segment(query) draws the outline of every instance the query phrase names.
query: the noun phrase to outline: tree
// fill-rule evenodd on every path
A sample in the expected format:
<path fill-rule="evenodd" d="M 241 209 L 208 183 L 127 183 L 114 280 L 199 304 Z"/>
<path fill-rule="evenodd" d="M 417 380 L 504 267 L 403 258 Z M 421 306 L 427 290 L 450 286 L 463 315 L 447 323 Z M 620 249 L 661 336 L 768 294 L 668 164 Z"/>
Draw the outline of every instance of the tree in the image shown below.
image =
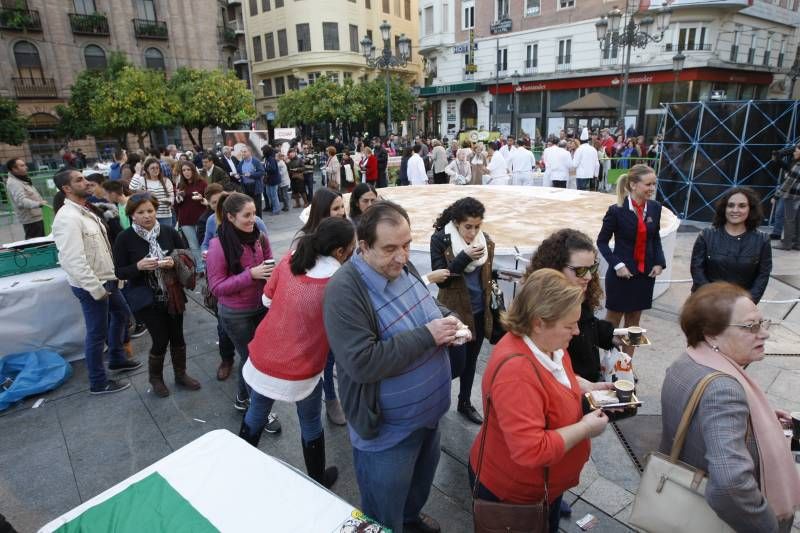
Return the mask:
<path fill-rule="evenodd" d="M 181 124 L 193 144 L 202 146 L 202 132 L 205 127 L 233 128 L 253 118 L 256 113 L 253 103 L 252 93 L 248 90 L 244 81 L 237 78 L 233 72 L 224 73 L 219 70 L 208 71 L 188 68 L 180 68 L 168 83 L 170 93 L 176 100 L 176 104 L 174 116 L 176 123 Z M 193 130 L 197 130 L 197 137 L 194 136 Z"/>
<path fill-rule="evenodd" d="M 112 82 L 102 83 L 88 105 L 94 124 L 98 130 L 111 133 L 124 144 L 124 140 L 129 132 L 137 135 L 140 147 L 144 145 L 144 138 L 150 130 L 175 124 L 174 117 L 177 111 L 177 98 L 170 94 L 163 73 L 158 71 L 125 66 Z"/>
<path fill-rule="evenodd" d="M 20 145 L 27 139 L 28 135 L 27 127 L 29 122 L 26 117 L 19 112 L 16 102 L 6 98 L 0 97 L 0 142 L 6 143 L 12 145 Z"/>

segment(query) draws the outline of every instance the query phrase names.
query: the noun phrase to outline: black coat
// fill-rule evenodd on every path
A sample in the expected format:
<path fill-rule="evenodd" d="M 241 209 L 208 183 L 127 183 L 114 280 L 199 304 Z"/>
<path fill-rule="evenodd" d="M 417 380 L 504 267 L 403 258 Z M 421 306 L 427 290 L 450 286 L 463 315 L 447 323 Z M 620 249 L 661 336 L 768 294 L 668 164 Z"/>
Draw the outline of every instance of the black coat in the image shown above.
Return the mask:
<path fill-rule="evenodd" d="M 613 347 L 612 339 L 614 327 L 610 322 L 596 318 L 592 309 L 588 304 L 584 303 L 581 308 L 581 313 L 578 324 L 580 333 L 572 338 L 567 348 L 573 368 L 576 374 L 591 382 L 597 382 L 600 378 L 600 363 L 598 347 L 608 350 Z"/>
<path fill-rule="evenodd" d="M 754 302 L 758 303 L 762 296 L 768 283 L 772 265 L 771 245 L 768 235 L 757 230 L 749 231 L 735 237 L 730 235 L 722 228 L 706 228 L 698 235 L 693 248 L 691 260 L 691 273 L 693 281 L 692 292 L 705 284 L 717 281 L 727 281 L 740 286 L 749 291 Z"/>
<path fill-rule="evenodd" d="M 634 255 L 638 221 L 637 214 L 628 207 L 628 198 L 626 197 L 621 207 L 616 204 L 609 207 L 603 219 L 602 226 L 597 238 L 597 246 L 611 270 L 621 261 L 633 275 L 638 271 Z M 644 275 L 648 275 L 656 264 L 666 269 L 666 262 L 659 233 L 660 227 L 661 204 L 652 200 L 647 200 L 645 218 L 646 232 L 645 261 Z M 613 235 L 615 243 L 613 252 L 608 244 Z"/>

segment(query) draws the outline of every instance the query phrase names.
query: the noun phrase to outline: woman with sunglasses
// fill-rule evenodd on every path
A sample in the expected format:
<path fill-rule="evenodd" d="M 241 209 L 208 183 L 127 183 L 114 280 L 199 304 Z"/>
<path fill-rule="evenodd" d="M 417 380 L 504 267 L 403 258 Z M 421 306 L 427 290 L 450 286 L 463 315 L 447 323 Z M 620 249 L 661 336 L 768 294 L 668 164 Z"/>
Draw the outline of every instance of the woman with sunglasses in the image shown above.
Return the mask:
<path fill-rule="evenodd" d="M 178 166 L 180 173 L 177 184 L 177 190 L 175 197 L 177 216 L 180 228 L 194 257 L 197 273 L 203 273 L 205 269 L 203 258 L 201 252 L 200 242 L 198 238 L 197 225 L 199 219 L 205 213 L 206 209 L 202 201 L 208 184 L 199 174 L 193 162 L 188 161 L 180 161 Z"/>
<path fill-rule="evenodd" d="M 800 507 L 800 477 L 781 427 L 790 427 L 790 413 L 773 409 L 763 391 L 746 367 L 763 359 L 770 321 L 765 320 L 746 289 L 727 282 L 714 282 L 702 286 L 689 297 L 681 310 L 680 323 L 689 347 L 667 369 L 661 391 L 662 427 L 661 453 L 670 454 L 684 410 L 700 381 L 716 371 L 722 373 L 711 380 L 702 394 L 688 429 L 678 460 L 708 474 L 704 498 L 716 515 L 734 530 L 744 532 L 790 532 L 795 511 Z"/>
<path fill-rule="evenodd" d="M 567 280 L 574 285 L 580 287 L 584 295 L 578 327 L 580 332 L 569 341 L 568 350 L 575 373 L 588 381 L 595 382 L 600 381 L 600 361 L 598 348 L 611 349 L 617 342 L 613 335 L 614 326 L 610 322 L 596 318 L 595 313 L 600 307 L 603 294 L 599 279 L 597 251 L 591 239 L 585 233 L 572 229 L 562 229 L 552 234 L 543 241 L 536 250 L 526 271 L 526 277 L 535 271 L 546 268 L 554 269 L 564 274 Z"/>

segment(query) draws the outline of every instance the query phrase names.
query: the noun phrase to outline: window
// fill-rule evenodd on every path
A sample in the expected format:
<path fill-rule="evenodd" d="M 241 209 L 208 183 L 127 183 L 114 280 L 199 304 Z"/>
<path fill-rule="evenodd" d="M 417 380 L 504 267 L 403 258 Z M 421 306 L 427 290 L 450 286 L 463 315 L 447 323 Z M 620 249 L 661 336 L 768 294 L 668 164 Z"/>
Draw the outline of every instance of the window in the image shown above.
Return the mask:
<path fill-rule="evenodd" d="M 754 64 L 755 60 L 755 52 L 756 36 L 754 32 L 751 36 L 749 50 L 748 48 L 747 64 Z"/>
<path fill-rule="evenodd" d="M 706 27 L 700 27 L 698 28 L 681 28 L 679 32 L 678 43 L 678 51 L 694 51 L 710 49 L 710 43 L 706 43 Z"/>
<path fill-rule="evenodd" d="M 443 2 L 442 7 L 442 31 L 445 32 L 449 31 L 449 6 L 447 2 Z"/>
<path fill-rule="evenodd" d="M 343 72 L 343 78 L 344 82 L 351 81 L 352 81 L 352 72 Z"/>
<path fill-rule="evenodd" d="M 508 52 L 507 48 L 497 50 L 496 66 L 498 72 L 502 72 L 507 70 L 507 62 Z"/>
<path fill-rule="evenodd" d="M 382 9 L 383 13 L 390 13 L 390 0 L 382 0 Z"/>
<path fill-rule="evenodd" d="M 356 53 L 360 52 L 359 46 L 360 46 L 358 31 L 358 26 L 350 24 L 349 28 L 350 51 Z"/>
<path fill-rule="evenodd" d="M 618 55 L 619 47 L 619 42 L 612 40 L 610 35 L 607 35 L 604 41 L 602 51 L 602 58 L 605 60 L 613 60 L 617 59 Z"/>
<path fill-rule="evenodd" d="M 271 4 L 270 0 L 262 0 L 262 11 L 266 12 L 271 10 Z M 270 93 L 271 91 L 271 80 L 265 80 L 265 82 L 268 81 L 270 85 Z"/>
<path fill-rule="evenodd" d="M 373 35 L 373 33 L 371 29 L 368 29 L 366 33 L 366 34 L 370 41 L 372 41 L 374 45 Z"/>
<path fill-rule="evenodd" d="M 540 14 L 541 6 L 541 0 L 526 0 L 525 5 L 525 16 L 535 16 Z"/>
<path fill-rule="evenodd" d="M 154 0 L 137 0 L 136 4 L 137 10 L 137 18 L 147 20 L 153 21 L 157 20 Z"/>
<path fill-rule="evenodd" d="M 252 17 L 258 15 L 258 0 L 249 0 L 249 8 L 250 16 Z"/>
<path fill-rule="evenodd" d="M 339 72 L 335 71 L 327 71 L 326 73 L 326 77 L 331 81 L 336 82 L 334 83 L 339 84 Z"/>
<path fill-rule="evenodd" d="M 288 85 L 288 89 L 291 90 L 299 90 L 299 79 L 295 77 L 295 76 L 291 74 L 287 76 Z"/>
<path fill-rule="evenodd" d="M 271 31 L 270 33 L 265 34 L 264 39 L 265 43 L 266 59 L 271 59 L 275 58 L 275 46 L 274 35 Z"/>
<path fill-rule="evenodd" d="M 106 54 L 102 48 L 96 45 L 88 45 L 84 50 L 84 56 L 87 70 L 104 70 L 107 66 Z"/>
<path fill-rule="evenodd" d="M 564 39 L 560 40 L 559 39 L 557 60 L 557 65 L 569 65 L 571 62 L 571 39 Z"/>
<path fill-rule="evenodd" d="M 321 72 L 309 72 L 308 75 L 308 84 L 311 85 L 321 78 L 322 75 Z"/>
<path fill-rule="evenodd" d="M 304 52 L 311 51 L 310 32 L 309 25 L 307 22 L 302 24 L 297 24 L 296 28 L 297 46 L 298 52 Z"/>
<path fill-rule="evenodd" d="M 275 0 L 275 7 L 276 9 L 284 7 L 284 0 Z M 277 78 L 276 80 L 276 89 L 277 87 Z M 281 80 L 282 82 L 282 77 Z"/>
<path fill-rule="evenodd" d="M 738 57 L 740 38 L 740 30 L 736 29 L 734 32 L 733 42 L 731 47 L 730 56 L 730 61 L 734 62 L 738 62 Z"/>
<path fill-rule="evenodd" d="M 782 36 L 777 60 L 777 65 L 775 65 L 779 68 L 782 68 L 783 66 L 785 55 L 785 36 Z"/>
<path fill-rule="evenodd" d="M 500 20 L 508 18 L 509 12 L 509 0 L 496 0 L 496 11 L 495 15 L 496 15 L 495 19 Z"/>
<path fill-rule="evenodd" d="M 14 45 L 13 51 L 19 75 L 22 78 L 43 78 L 43 71 L 38 50 L 32 43 L 25 41 L 20 41 Z"/>
<path fill-rule="evenodd" d="M 528 44 L 526 47 L 526 52 L 525 69 L 536 69 L 538 66 L 538 44 Z"/>
<path fill-rule="evenodd" d="M 338 23 L 334 22 L 323 22 L 323 36 L 324 50 L 339 50 L 339 44 Z"/>
<path fill-rule="evenodd" d="M 369 0 L 365 0 L 365 8 L 367 9 L 371 9 L 371 1 Z"/>
<path fill-rule="evenodd" d="M 769 64 L 771 53 L 773 38 L 773 34 L 769 31 L 763 59 L 763 66 L 769 66 Z"/>
<path fill-rule="evenodd" d="M 94 0 L 74 0 L 73 4 L 74 4 L 75 13 L 85 15 L 90 15 L 96 13 L 96 8 Z"/>
<path fill-rule="evenodd" d="M 145 52 L 145 67 L 149 69 L 164 71 L 166 71 L 164 57 L 161 51 L 155 48 L 148 48 Z"/>
<path fill-rule="evenodd" d="M 275 95 L 278 96 L 283 95 L 285 92 L 285 84 L 283 76 L 275 78 Z M 277 6 L 277 0 L 276 2 L 276 8 Z"/>
<path fill-rule="evenodd" d="M 474 21 L 475 8 L 474 1 L 463 1 L 462 4 L 462 30 L 472 29 L 475 26 Z"/>
<path fill-rule="evenodd" d="M 262 96 L 269 97 L 273 96 L 273 88 L 272 79 L 265 79 L 260 82 L 260 84 L 262 87 Z"/>
<path fill-rule="evenodd" d="M 252 38 L 253 56 L 253 61 L 263 61 L 263 52 L 262 45 L 261 36 L 255 36 Z"/>
<path fill-rule="evenodd" d="M 407 20 L 411 20 L 411 0 L 404 0 L 404 18 Z"/>
<path fill-rule="evenodd" d="M 424 34 L 429 35 L 433 34 L 434 28 L 434 17 L 433 13 L 434 9 L 433 6 L 427 6 L 424 10 Z"/>
<path fill-rule="evenodd" d="M 278 52 L 281 57 L 288 55 L 288 47 L 287 34 L 285 28 L 277 31 L 278 43 Z"/>
<path fill-rule="evenodd" d="M 558 9 L 565 9 L 574 8 L 575 6 L 575 0 L 558 0 Z"/>

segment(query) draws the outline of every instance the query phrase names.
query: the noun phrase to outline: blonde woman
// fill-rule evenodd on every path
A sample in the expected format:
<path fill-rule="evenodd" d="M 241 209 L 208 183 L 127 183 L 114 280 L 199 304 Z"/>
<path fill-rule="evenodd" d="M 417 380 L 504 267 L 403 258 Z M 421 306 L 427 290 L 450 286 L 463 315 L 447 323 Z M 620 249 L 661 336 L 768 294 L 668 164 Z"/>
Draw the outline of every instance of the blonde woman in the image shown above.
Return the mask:
<path fill-rule="evenodd" d="M 474 151 L 470 159 L 471 171 L 471 179 L 469 183 L 471 185 L 481 185 L 483 175 L 487 173 L 487 159 L 485 147 L 482 142 L 478 142 L 474 147 Z"/>
<path fill-rule="evenodd" d="M 471 151 L 469 148 L 461 148 L 457 150 L 455 159 L 449 163 L 445 169 L 445 173 L 449 176 L 449 181 L 451 184 L 462 185 L 470 184 L 472 178 L 471 173 L 471 166 L 468 160 L 468 157 Z"/>
<path fill-rule="evenodd" d="M 327 187 L 335 191 L 338 191 L 340 187 L 340 179 L 341 165 L 336 154 L 336 148 L 333 146 L 329 146 L 326 150 L 328 158 L 326 163 L 324 172 L 325 172 L 326 183 Z"/>

